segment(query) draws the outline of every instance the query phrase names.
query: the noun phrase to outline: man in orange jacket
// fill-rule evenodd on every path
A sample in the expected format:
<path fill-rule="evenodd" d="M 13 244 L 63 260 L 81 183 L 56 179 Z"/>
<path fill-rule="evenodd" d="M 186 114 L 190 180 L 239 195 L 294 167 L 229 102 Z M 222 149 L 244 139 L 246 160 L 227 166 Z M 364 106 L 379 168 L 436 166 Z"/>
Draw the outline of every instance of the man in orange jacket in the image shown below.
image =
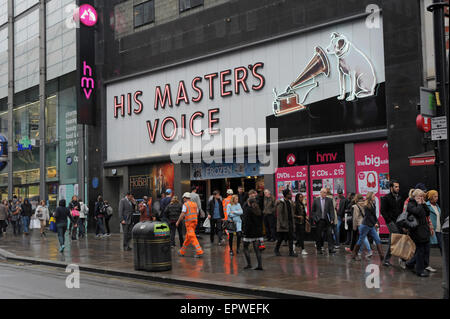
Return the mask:
<path fill-rule="evenodd" d="M 198 219 L 198 208 L 196 204 L 190 200 L 191 195 L 188 192 L 183 194 L 183 205 L 182 212 L 176 224 L 176 228 L 180 224 L 184 217 L 185 220 L 186 237 L 182 247 L 179 252 L 179 256 L 184 256 L 186 252 L 187 247 L 191 244 L 195 247 L 196 251 L 195 258 L 201 257 L 204 253 L 200 245 L 196 236 L 195 231 L 197 225 Z"/>

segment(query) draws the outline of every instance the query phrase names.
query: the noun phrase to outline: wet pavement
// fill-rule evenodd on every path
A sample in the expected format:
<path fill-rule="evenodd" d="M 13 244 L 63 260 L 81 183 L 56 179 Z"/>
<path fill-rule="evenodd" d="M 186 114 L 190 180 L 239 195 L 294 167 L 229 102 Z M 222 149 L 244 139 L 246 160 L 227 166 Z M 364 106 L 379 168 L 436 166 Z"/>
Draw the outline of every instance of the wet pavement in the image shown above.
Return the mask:
<path fill-rule="evenodd" d="M 136 274 L 149 274 L 166 278 L 182 279 L 197 282 L 205 282 L 226 286 L 244 287 L 256 290 L 266 290 L 328 298 L 378 298 L 382 299 L 403 298 L 442 298 L 442 259 L 438 249 L 432 247 L 430 263 L 438 271 L 427 278 L 419 278 L 410 271 L 400 269 L 397 265 L 397 258 L 393 257 L 394 267 L 386 268 L 382 266 L 376 251 L 370 261 L 352 261 L 349 253 L 345 252 L 343 246 L 333 255 L 317 255 L 313 242 L 306 242 L 307 256 L 288 257 L 288 247 L 281 246 L 282 257 L 276 257 L 273 252 L 274 244 L 266 242 L 267 249 L 262 254 L 264 271 L 244 270 L 246 263 L 243 253 L 230 257 L 228 247 L 209 243 L 209 235 L 203 233 L 199 241 L 205 253 L 204 257 L 199 259 L 193 258 L 194 251 L 190 250 L 184 258 L 177 255 L 178 247 L 172 250 L 172 270 L 158 273 L 154 272 L 150 273 L 134 270 L 133 261 L 133 251 L 121 251 L 121 234 L 113 234 L 110 238 L 98 239 L 92 234 L 81 240 L 71 241 L 66 233 L 66 249 L 63 254 L 59 253 L 59 246 L 56 234 L 49 232 L 46 239 L 40 237 L 38 231 L 34 230 L 30 236 L 21 235 L 16 237 L 10 234 L 0 240 L 0 248 L 16 255 L 87 266 L 99 269 L 109 269 Z M 380 288 L 366 288 L 366 267 L 370 264 L 380 265 Z M 256 266 L 255 254 L 251 251 L 252 260 Z"/>

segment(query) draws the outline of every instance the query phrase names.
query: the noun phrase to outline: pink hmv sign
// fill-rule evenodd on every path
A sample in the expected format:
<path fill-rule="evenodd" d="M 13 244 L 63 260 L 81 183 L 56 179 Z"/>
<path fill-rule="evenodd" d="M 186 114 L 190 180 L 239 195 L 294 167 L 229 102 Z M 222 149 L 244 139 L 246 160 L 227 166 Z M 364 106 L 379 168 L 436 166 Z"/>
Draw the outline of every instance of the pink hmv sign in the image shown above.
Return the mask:
<path fill-rule="evenodd" d="M 288 167 L 278 168 L 276 171 L 276 198 L 279 199 L 283 198 L 282 192 L 286 189 L 291 189 L 293 197 L 292 200 L 295 200 L 295 196 L 299 193 L 302 193 L 307 199 L 308 179 L 308 166 L 297 166 L 293 167 Z"/>
<path fill-rule="evenodd" d="M 354 150 L 355 156 L 355 165 L 356 187 L 357 192 L 365 196 L 369 192 L 373 192 L 375 196 L 376 209 L 380 224 L 380 234 L 387 234 L 388 230 L 386 226 L 383 218 L 380 214 L 380 200 L 382 196 L 389 193 L 389 164 L 388 145 L 387 141 L 376 141 L 372 142 L 362 143 L 355 144 Z"/>
<path fill-rule="evenodd" d="M 90 27 L 94 26 L 97 22 L 98 18 L 97 10 L 96 12 L 95 8 L 88 4 L 84 4 L 80 6 L 79 11 L 79 16 L 80 22 L 89 27 Z"/>

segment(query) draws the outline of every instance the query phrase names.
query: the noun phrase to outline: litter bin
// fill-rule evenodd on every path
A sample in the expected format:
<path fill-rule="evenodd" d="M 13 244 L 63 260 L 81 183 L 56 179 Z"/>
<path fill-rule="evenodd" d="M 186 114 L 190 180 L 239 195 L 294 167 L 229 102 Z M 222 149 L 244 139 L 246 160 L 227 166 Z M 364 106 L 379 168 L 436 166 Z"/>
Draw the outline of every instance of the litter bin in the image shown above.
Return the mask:
<path fill-rule="evenodd" d="M 442 227 L 442 242 L 443 258 L 444 266 L 443 264 L 444 278 L 444 299 L 448 299 L 449 297 L 449 243 L 449 217 L 447 217 L 443 226 Z"/>
<path fill-rule="evenodd" d="M 166 271 L 172 269 L 171 259 L 170 236 L 170 228 L 166 223 L 158 222 L 147 221 L 138 223 L 133 227 L 132 234 L 133 237 L 134 265 L 135 270 L 156 271 Z"/>

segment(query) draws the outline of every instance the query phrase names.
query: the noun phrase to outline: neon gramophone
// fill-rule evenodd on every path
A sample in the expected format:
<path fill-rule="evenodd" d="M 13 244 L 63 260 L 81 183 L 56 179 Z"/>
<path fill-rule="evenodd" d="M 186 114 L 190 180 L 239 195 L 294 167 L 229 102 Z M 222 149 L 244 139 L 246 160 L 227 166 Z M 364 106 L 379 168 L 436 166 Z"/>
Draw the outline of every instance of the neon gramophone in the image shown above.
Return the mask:
<path fill-rule="evenodd" d="M 323 49 L 319 45 L 315 49 L 316 53 L 305 68 L 303 72 L 288 86 L 285 92 L 278 95 L 275 88 L 273 91 L 275 98 L 273 106 L 273 111 L 276 116 L 281 116 L 307 108 L 303 104 L 311 90 L 318 86 L 318 84 L 315 80 L 316 76 L 323 74 L 328 77 L 330 71 L 328 58 Z M 303 91 L 301 100 L 297 91 Z"/>

